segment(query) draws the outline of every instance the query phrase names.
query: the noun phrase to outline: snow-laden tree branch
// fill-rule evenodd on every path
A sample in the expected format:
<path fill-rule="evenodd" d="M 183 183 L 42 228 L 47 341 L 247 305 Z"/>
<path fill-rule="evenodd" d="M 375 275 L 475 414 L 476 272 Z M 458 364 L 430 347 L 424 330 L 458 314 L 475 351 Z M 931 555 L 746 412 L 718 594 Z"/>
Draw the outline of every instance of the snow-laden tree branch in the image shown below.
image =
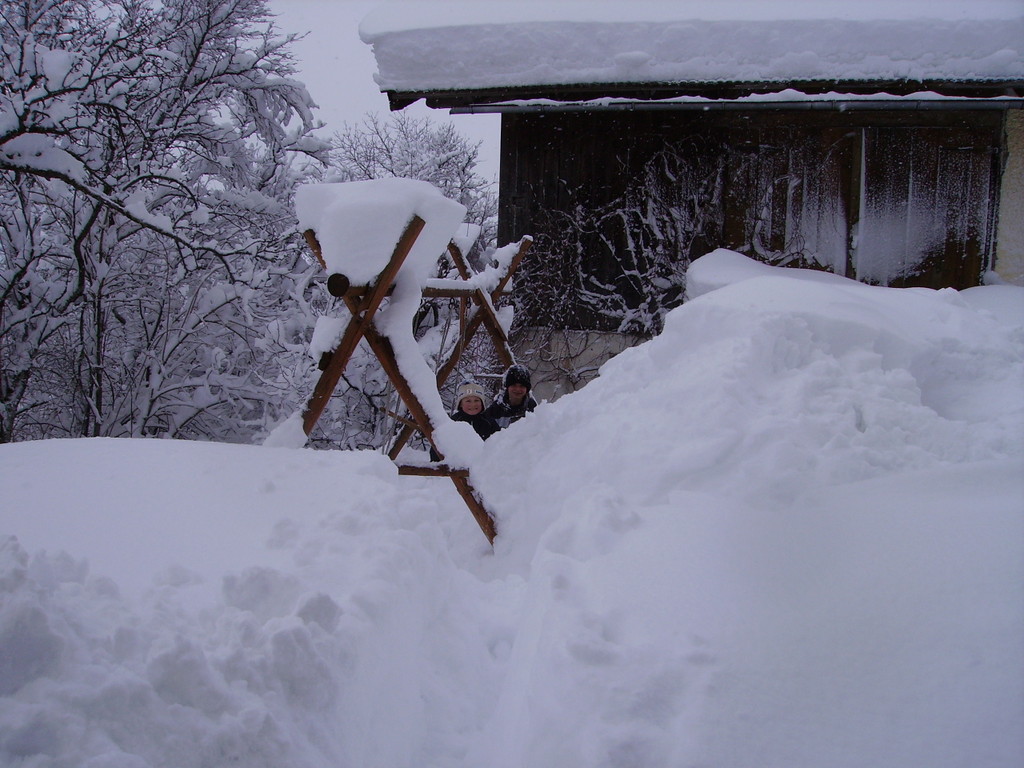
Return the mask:
<path fill-rule="evenodd" d="M 262 426 L 265 410 L 280 393 L 266 386 L 293 362 L 280 354 L 284 345 L 297 346 L 306 323 L 268 332 L 277 315 L 308 313 L 301 251 L 290 203 L 293 188 L 325 154 L 326 145 L 313 138 L 312 100 L 294 74 L 287 48 L 293 38 L 277 36 L 261 0 L 15 0 L 0 10 L 0 441 L 52 435 L 164 435 L 242 439 Z"/>

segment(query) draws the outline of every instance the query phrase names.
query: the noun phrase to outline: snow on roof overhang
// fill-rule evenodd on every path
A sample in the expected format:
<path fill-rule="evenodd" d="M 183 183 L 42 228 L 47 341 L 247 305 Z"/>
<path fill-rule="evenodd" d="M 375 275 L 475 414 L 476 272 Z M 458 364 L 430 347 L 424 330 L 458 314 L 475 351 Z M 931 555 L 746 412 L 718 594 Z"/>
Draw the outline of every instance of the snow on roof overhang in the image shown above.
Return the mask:
<path fill-rule="evenodd" d="M 430 106 L 460 109 L 527 100 L 574 103 L 617 97 L 642 101 L 693 96 L 728 100 L 792 88 L 810 94 L 832 91 L 855 94 L 887 92 L 901 97 L 917 91 L 960 97 L 1024 96 L 1024 4 L 1019 0 L 891 0 L 872 2 L 757 3 L 741 0 L 612 3 L 597 2 L 435 3 L 421 1 L 411 5 L 389 1 L 361 23 L 361 39 L 372 45 L 379 69 L 375 79 L 395 110 L 423 97 Z"/>
<path fill-rule="evenodd" d="M 529 99 L 490 103 L 478 103 L 452 107 L 450 112 L 457 114 L 546 112 L 670 111 L 771 111 L 794 110 L 835 111 L 903 111 L 954 110 L 963 111 L 1024 109 L 1024 97 L 1001 96 L 982 98 L 947 96 L 934 92 L 916 92 L 905 95 L 895 95 L 886 93 L 856 94 L 832 92 L 811 95 L 790 88 L 776 92 L 764 93 L 733 99 L 718 99 L 702 97 L 684 97 L 653 100 L 640 100 L 625 98 L 603 98 L 581 101 L 555 101 L 548 99 Z"/>
<path fill-rule="evenodd" d="M 709 84 L 704 87 L 638 89 L 634 86 L 620 89 L 585 86 L 548 91 L 532 89 L 498 89 L 491 91 L 460 91 L 412 93 L 392 92 L 388 94 L 392 110 L 399 110 L 422 98 L 431 108 L 447 108 L 454 114 L 557 111 L 675 110 L 680 111 L 813 109 L 818 110 L 947 110 L 1003 110 L 1024 108 L 1024 81 L 992 83 L 873 83 L 867 88 L 842 84 L 839 91 L 827 89 L 835 84 L 788 84 L 802 87 L 774 87 L 770 84 Z"/>

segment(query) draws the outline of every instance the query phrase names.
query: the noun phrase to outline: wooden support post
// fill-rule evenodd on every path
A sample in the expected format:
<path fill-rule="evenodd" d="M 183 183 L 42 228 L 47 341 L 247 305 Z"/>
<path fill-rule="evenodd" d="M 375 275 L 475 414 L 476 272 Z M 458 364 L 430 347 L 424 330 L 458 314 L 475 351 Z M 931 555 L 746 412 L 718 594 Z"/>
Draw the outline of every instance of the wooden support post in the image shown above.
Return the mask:
<path fill-rule="evenodd" d="M 495 315 L 491 312 L 486 316 L 479 308 L 468 321 L 459 343 L 439 369 L 436 376 L 437 388 L 441 389 L 457 366 L 465 347 L 475 334 L 482 323 L 486 323 L 489 329 L 493 328 L 495 332 L 491 333 L 500 362 L 506 368 L 514 364 L 514 356 Z M 506 272 L 491 295 L 492 303 L 499 300 L 512 276 L 532 244 L 532 238 L 524 237 L 520 242 L 519 247 Z M 406 425 L 396 437 L 388 453 L 390 459 L 395 460 L 415 431 Z M 460 272 L 468 269 L 457 248 L 451 245 L 449 251 Z"/>
<path fill-rule="evenodd" d="M 321 375 L 303 413 L 303 427 L 305 434 L 309 435 L 318 420 L 366 329 L 389 290 L 402 265 L 425 224 L 420 217 L 414 216 L 407 226 L 393 253 L 390 261 L 378 277 L 371 292 L 367 294 L 354 310 L 350 307 L 353 315 L 326 368 Z M 318 243 L 315 251 L 323 263 Z"/>
<path fill-rule="evenodd" d="M 497 302 L 501 292 L 496 290 L 494 297 L 489 297 L 480 289 L 476 289 L 472 295 L 472 299 L 477 306 L 477 312 L 484 312 L 479 322 L 483 322 L 500 354 L 507 351 L 508 362 L 502 361 L 506 367 L 512 364 L 513 356 L 509 347 L 507 337 L 496 316 L 492 302 Z M 460 274 L 467 281 L 470 277 L 470 268 L 458 248 L 453 243 L 449 247 L 449 252 Z M 466 328 L 462 326 L 461 330 L 465 342 L 469 342 L 466 336 Z"/>
<path fill-rule="evenodd" d="M 443 464 L 432 464 L 428 465 L 398 465 L 399 475 L 408 476 L 441 477 L 468 477 L 469 473 L 467 469 L 455 469 Z"/>
<path fill-rule="evenodd" d="M 496 528 L 493 517 L 483 504 L 469 480 L 469 471 L 465 469 L 454 469 L 442 464 L 434 465 L 398 465 L 399 474 L 407 476 L 450 477 L 457 491 L 473 515 L 482 531 L 492 545 L 496 534 Z"/>
<path fill-rule="evenodd" d="M 322 253 L 322 249 L 313 229 L 308 229 L 303 232 L 303 236 L 318 262 L 326 270 L 327 266 Z"/>
<path fill-rule="evenodd" d="M 393 347 L 389 339 L 378 332 L 372 323 L 363 328 L 366 340 L 380 362 L 383 369 L 409 411 L 416 426 L 434 446 L 432 437 L 434 426 L 400 369 L 396 359 Z M 346 303 L 351 302 L 350 307 L 354 304 L 354 299 L 346 298 Z"/>
<path fill-rule="evenodd" d="M 492 545 L 496 534 L 496 528 L 492 517 L 483 505 L 469 481 L 468 477 L 451 475 L 451 479 L 460 495 L 473 515 L 484 534 Z"/>
<path fill-rule="evenodd" d="M 383 368 L 405 404 L 417 426 L 436 450 L 440 451 L 433 440 L 434 425 L 400 369 L 390 340 L 378 332 L 371 322 L 364 330 L 366 340 L 380 361 Z M 423 470 L 422 474 L 446 476 L 450 478 L 488 540 L 492 545 L 496 532 L 494 521 L 470 484 L 468 470 L 444 467 L 437 465 L 434 472 Z M 400 474 L 417 474 L 416 468 L 407 465 L 398 467 Z M 347 297 L 346 301 L 355 304 L 354 300 Z"/>
<path fill-rule="evenodd" d="M 471 276 L 468 266 L 460 248 L 454 242 L 450 242 L 448 246 L 448 251 L 460 275 L 463 280 L 469 280 Z"/>
<path fill-rule="evenodd" d="M 506 337 L 491 308 L 500 298 L 512 276 L 521 263 L 533 242 L 532 238 L 524 237 L 520 242 L 519 247 L 506 272 L 491 295 L 491 306 L 478 299 L 481 308 L 470 317 L 466 327 L 465 336 L 467 341 L 473 336 L 482 324 L 487 326 L 502 364 L 507 367 L 514 363 L 514 357 Z M 462 350 L 457 350 L 440 369 L 438 374 L 439 386 L 443 384 L 457 365 Z M 482 313 L 481 309 L 485 304 L 489 310 Z"/>
<path fill-rule="evenodd" d="M 303 427 L 307 436 L 311 432 L 361 339 L 366 340 L 411 415 L 411 421 L 404 419 L 408 435 L 418 428 L 436 450 L 433 435 L 435 426 L 401 370 L 390 340 L 378 331 L 374 324 L 374 315 L 390 292 L 400 269 L 424 226 L 424 221 L 415 215 L 397 244 L 390 261 L 371 286 L 352 286 L 343 274 L 330 275 L 328 288 L 333 295 L 342 297 L 352 316 L 336 349 L 330 354 L 303 414 Z M 486 326 L 503 361 L 510 366 L 513 359 L 506 337 L 494 312 L 493 305 L 504 291 L 510 277 L 532 240 L 525 237 L 506 274 L 490 297 L 478 289 L 440 289 L 460 297 L 460 328 L 464 331 L 454 353 L 438 376 L 438 386 L 443 385 L 462 352 L 464 346 L 481 323 Z M 494 520 L 470 483 L 468 469 L 457 469 L 441 464 L 425 466 L 399 466 L 399 474 L 449 477 L 491 544 L 496 536 Z M 448 248 L 464 280 L 470 279 L 470 271 L 458 248 L 452 242 Z M 321 265 L 327 268 L 320 245 L 313 230 L 306 230 L 304 237 Z M 464 319 L 466 298 L 472 298 L 477 307 L 469 321 Z M 407 436 L 394 451 L 393 460 L 404 444 Z"/>

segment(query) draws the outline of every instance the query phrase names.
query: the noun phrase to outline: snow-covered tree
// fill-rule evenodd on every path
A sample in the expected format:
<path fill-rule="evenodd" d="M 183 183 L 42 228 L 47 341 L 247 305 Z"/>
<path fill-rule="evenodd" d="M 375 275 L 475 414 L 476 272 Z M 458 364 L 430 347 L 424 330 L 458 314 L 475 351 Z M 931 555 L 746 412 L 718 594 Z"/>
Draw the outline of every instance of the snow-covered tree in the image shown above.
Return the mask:
<path fill-rule="evenodd" d="M 0 8 L 0 75 L 0 379 L 0 441 L 62 435 L 154 435 L 244 440 L 260 427 L 294 356 L 309 322 L 279 319 L 309 312 L 303 296 L 307 273 L 290 203 L 291 191 L 324 146 L 312 138 L 312 102 L 303 85 L 293 80 L 287 37 L 276 36 L 263 0 L 19 0 Z"/>
<path fill-rule="evenodd" d="M 665 315 L 682 302 L 689 254 L 711 251 L 722 238 L 722 204 L 725 168 L 722 156 L 690 139 L 680 144 L 669 143 L 647 160 L 622 194 L 609 201 L 594 205 L 587 189 L 567 187 L 564 191 L 568 203 L 563 209 L 538 211 L 538 243 L 521 270 L 521 280 L 531 286 L 530 292 L 522 297 L 523 311 L 520 316 L 528 324 L 553 329 L 599 329 L 649 338 L 661 331 Z"/>
<path fill-rule="evenodd" d="M 475 143 L 458 133 L 453 124 L 433 122 L 427 118 L 416 118 L 401 111 L 384 117 L 373 113 L 366 115 L 361 123 L 346 126 L 334 135 L 330 154 L 331 178 L 344 181 L 364 180 L 392 177 L 417 179 L 431 183 L 446 195 L 467 207 L 467 222 L 481 226 L 480 244 L 491 244 L 495 237 L 497 213 L 497 197 L 494 185 L 477 172 L 481 142 Z"/>

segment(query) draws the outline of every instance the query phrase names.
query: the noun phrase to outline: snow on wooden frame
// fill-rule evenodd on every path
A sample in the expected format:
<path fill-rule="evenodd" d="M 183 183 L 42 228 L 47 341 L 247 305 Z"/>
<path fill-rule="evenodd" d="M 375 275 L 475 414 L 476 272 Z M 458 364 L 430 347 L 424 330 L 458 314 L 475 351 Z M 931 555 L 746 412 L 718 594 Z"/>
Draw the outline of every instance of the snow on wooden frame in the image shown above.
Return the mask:
<path fill-rule="evenodd" d="M 432 276 L 439 256 L 444 253 L 466 216 L 466 207 L 445 197 L 438 189 L 426 182 L 401 177 L 363 181 L 303 185 L 296 191 L 296 206 L 300 230 L 313 230 L 321 247 L 323 260 L 328 272 L 342 274 L 354 285 L 366 285 L 372 282 L 388 263 L 408 223 L 417 214 L 426 224 L 401 268 L 399 280 L 409 280 L 420 288 Z"/>

